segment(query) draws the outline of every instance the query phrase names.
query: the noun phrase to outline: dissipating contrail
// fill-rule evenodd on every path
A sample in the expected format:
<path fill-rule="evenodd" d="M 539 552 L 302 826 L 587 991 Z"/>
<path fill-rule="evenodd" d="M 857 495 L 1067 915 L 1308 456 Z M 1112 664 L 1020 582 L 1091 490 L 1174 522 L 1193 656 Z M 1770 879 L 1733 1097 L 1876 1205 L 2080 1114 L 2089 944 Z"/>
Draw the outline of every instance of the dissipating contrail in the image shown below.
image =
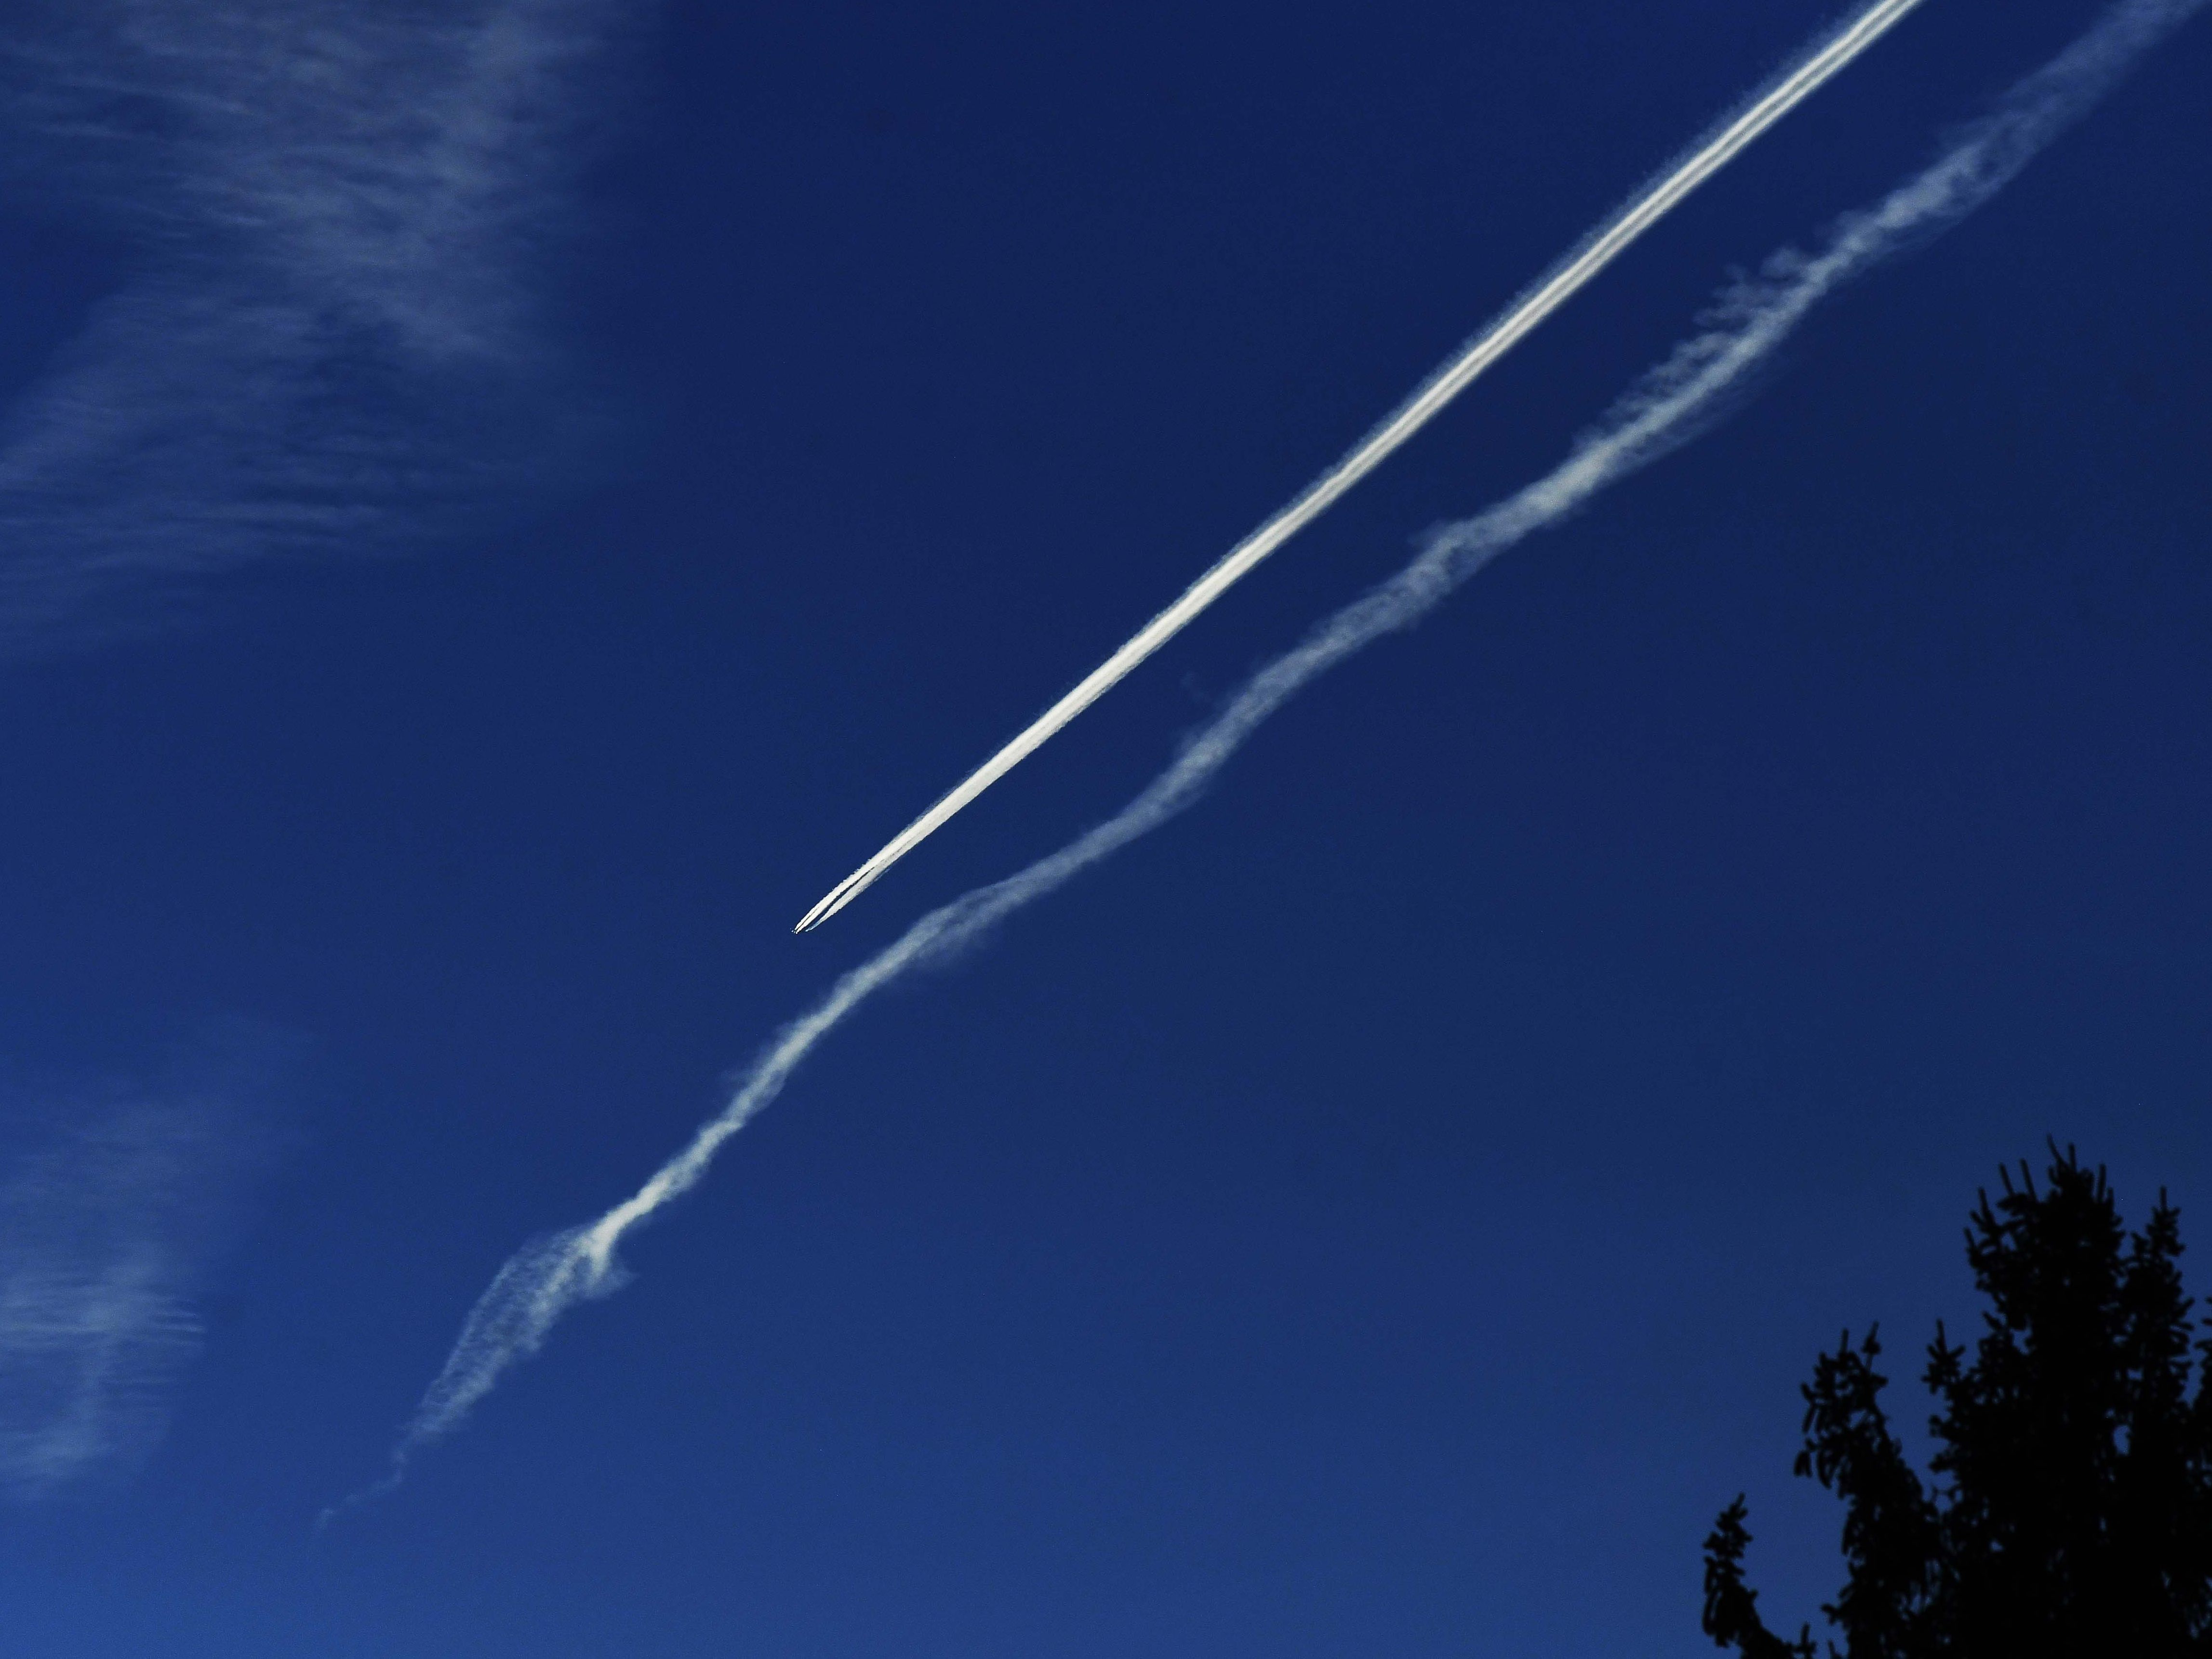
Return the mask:
<path fill-rule="evenodd" d="M 1462 347 L 1344 457 L 1218 561 L 1114 653 L 822 898 L 793 927 L 802 934 L 825 921 L 1215 603 L 1229 588 L 1344 495 L 1708 179 L 1857 58 L 1922 1 L 1879 0 L 1821 41 L 1638 193 Z"/>
<path fill-rule="evenodd" d="M 1693 434 L 1699 422 L 1827 295 L 1891 252 L 1960 220 L 1990 198 L 2065 126 L 2091 106 L 2147 50 L 2212 0 L 2120 0 L 2083 37 L 2012 90 L 1928 167 L 1871 207 L 1841 218 L 1815 253 L 1787 249 L 1720 295 L 1704 327 L 1633 386 L 1552 472 L 1480 514 L 1427 532 L 1411 561 L 1395 575 L 1324 619 L 1297 646 L 1258 671 L 1143 792 L 1113 817 L 1012 876 L 972 890 L 916 921 L 897 940 L 843 976 L 816 1006 L 785 1029 L 737 1079 L 728 1103 L 634 1194 L 591 1222 L 532 1239 L 505 1263 L 468 1315 L 452 1352 L 398 1439 L 386 1477 L 329 1512 L 395 1487 L 414 1455 L 457 1429 L 511 1365 L 536 1353 L 564 1314 L 582 1301 L 607 1296 L 626 1282 L 617 1249 L 629 1232 L 702 1181 L 721 1148 L 776 1097 L 804 1059 L 854 1010 L 887 984 L 978 943 L 994 926 L 1181 812 L 1260 726 L 1311 681 L 1385 634 L 1411 626 L 1492 560 Z"/>

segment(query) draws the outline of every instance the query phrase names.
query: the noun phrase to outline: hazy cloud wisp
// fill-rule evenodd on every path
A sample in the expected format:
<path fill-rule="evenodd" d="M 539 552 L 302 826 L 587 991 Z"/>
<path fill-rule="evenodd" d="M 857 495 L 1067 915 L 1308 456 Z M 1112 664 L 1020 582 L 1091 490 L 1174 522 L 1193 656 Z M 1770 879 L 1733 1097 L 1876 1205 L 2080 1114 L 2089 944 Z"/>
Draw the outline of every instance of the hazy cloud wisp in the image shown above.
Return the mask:
<path fill-rule="evenodd" d="M 171 1383 L 199 1350 L 201 1329 L 195 1301 L 241 1179 L 257 1162 L 263 1145 L 230 1102 L 185 1094 L 177 1100 L 107 1100 L 0 1176 L 0 1490 L 16 1502 L 33 1502 L 113 1480 L 133 1472 L 162 1437 Z"/>
<path fill-rule="evenodd" d="M 557 366 L 540 313 L 542 256 L 556 243 L 615 0 L 42 0 L 0 45 L 0 124 L 16 161 L 0 178 L 17 199 L 83 221 L 126 251 L 127 274 L 0 421 L 0 652 L 39 651 L 164 620 L 197 579 L 277 555 L 390 550 L 467 521 L 529 476 Z"/>

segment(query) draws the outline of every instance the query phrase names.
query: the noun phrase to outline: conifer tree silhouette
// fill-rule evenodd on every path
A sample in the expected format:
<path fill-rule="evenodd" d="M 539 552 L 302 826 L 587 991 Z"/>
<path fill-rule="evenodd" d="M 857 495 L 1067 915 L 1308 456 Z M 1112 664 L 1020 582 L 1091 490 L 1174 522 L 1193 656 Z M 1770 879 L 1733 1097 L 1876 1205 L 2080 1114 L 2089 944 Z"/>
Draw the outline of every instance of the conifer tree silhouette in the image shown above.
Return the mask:
<path fill-rule="evenodd" d="M 1989 1309 L 1971 1358 L 1938 1327 L 1923 1380 L 1936 1399 L 1929 1483 L 1914 1470 L 1882 1407 L 1877 1333 L 1820 1356 L 1803 1393 L 1805 1441 L 1795 1467 L 1844 1500 L 1844 1588 L 1821 1610 L 1841 1638 L 1827 1652 L 1850 1659 L 2212 1659 L 2212 1340 L 2195 1346 L 2203 1359 L 2192 1398 L 2192 1307 L 2182 1287 L 2179 1215 L 2162 1193 L 2144 1231 L 2126 1234 L 2105 1175 L 2055 1146 L 2042 1188 L 2023 1162 L 2017 1187 L 2005 1172 L 2000 1198 L 1982 1193 L 1966 1233 L 1968 1262 Z M 1789 1641 L 1766 1628 L 1744 1576 L 1747 1509 L 1741 1496 L 1723 1512 L 1705 1544 L 1704 1631 L 1747 1659 L 1814 1659 L 1809 1626 Z"/>

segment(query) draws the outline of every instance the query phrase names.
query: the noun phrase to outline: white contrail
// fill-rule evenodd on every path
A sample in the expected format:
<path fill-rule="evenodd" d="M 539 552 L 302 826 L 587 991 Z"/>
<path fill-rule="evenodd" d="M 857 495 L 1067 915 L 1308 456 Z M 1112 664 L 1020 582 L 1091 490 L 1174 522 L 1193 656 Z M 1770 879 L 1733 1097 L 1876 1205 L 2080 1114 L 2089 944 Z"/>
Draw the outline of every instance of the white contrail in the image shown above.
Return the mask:
<path fill-rule="evenodd" d="M 1845 67 L 1922 1 L 1881 0 L 1824 41 L 1629 203 L 1461 349 L 1346 456 L 1219 561 L 1100 665 L 817 902 L 793 928 L 802 933 L 819 926 L 1182 629 L 1255 567 L 1336 501 L 1443 410 L 1453 399 L 1710 177 Z"/>
<path fill-rule="evenodd" d="M 840 980 L 824 1000 L 784 1031 L 741 1077 L 730 1103 L 635 1194 L 592 1222 L 534 1240 L 507 1262 L 468 1316 L 453 1351 L 395 1448 L 391 1474 L 361 1497 L 391 1489 L 416 1449 L 455 1429 L 510 1364 L 535 1352 L 568 1308 L 618 1288 L 625 1277 L 616 1252 L 627 1232 L 702 1180 L 721 1146 L 775 1097 L 805 1055 L 862 1002 L 890 981 L 977 941 L 995 924 L 1182 811 L 1260 725 L 1309 682 L 1388 631 L 1409 626 L 1501 552 L 1564 517 L 1679 441 L 1825 296 L 1909 239 L 1923 236 L 1973 210 L 2009 180 L 2039 149 L 2098 98 L 2137 57 L 2208 0 L 2122 0 L 2085 37 L 2012 92 L 1935 163 L 1874 207 L 1843 218 L 1816 255 L 1787 250 L 1769 260 L 1760 276 L 1725 291 L 1706 326 L 1632 390 L 1554 471 L 1482 514 L 1429 532 L 1401 572 L 1322 622 L 1301 644 L 1261 670 L 1150 786 L 1117 815 L 1014 876 L 971 891 L 923 917 L 895 943 Z"/>

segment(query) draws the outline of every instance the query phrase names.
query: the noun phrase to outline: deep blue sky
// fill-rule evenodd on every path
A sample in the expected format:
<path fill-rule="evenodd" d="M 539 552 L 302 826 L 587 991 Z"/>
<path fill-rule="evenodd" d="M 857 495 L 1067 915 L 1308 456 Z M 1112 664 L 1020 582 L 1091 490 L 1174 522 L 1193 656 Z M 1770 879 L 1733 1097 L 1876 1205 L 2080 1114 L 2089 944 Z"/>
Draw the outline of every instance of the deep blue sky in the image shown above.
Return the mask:
<path fill-rule="evenodd" d="M 820 893 L 1304 481 L 1595 218 L 1832 14 L 1807 0 L 952 7 L 839 3 L 640 17 L 594 92 L 563 232 L 517 266 L 568 368 L 536 388 L 566 449 L 397 554 L 298 554 L 89 605 L 133 621 L 0 663 L 0 1156 L 35 1159 L 95 1099 L 213 1099 L 253 1159 L 202 1159 L 198 1357 L 167 1380 L 168 1431 L 138 1467 L 0 1512 L 0 1627 L 23 1654 L 282 1656 L 1696 1655 L 1699 1541 L 1722 1504 L 1747 1490 L 1765 1607 L 1793 1629 L 1834 1586 L 1836 1508 L 1787 1470 L 1814 1352 L 1879 1317 L 1916 1425 L 1917 1346 L 1972 1316 L 1958 1231 L 1976 1187 L 2053 1135 L 2109 1164 L 2131 1218 L 2166 1185 L 2201 1247 L 2211 1225 L 2212 337 L 2205 330 L 2212 27 L 2186 31 L 1985 211 L 1827 306 L 1732 417 L 1319 686 L 1261 736 L 1194 811 L 855 1021 L 630 1258 L 638 1282 L 580 1315 L 396 1495 L 312 1534 L 317 1510 L 373 1476 L 475 1297 L 516 1244 L 626 1194 L 714 1108 L 723 1073 L 920 910 L 1041 854 L 1122 802 L 1245 671 L 1400 560 L 1410 536 L 1533 477 L 1688 325 L 1717 282 L 1882 191 L 2097 14 L 2087 0 L 1935 0 L 1625 259 L 1370 484 L 843 916 L 801 940 L 788 927 Z M 18 410 L 148 257 L 149 234 L 57 190 L 0 213 L 0 378 Z"/>

